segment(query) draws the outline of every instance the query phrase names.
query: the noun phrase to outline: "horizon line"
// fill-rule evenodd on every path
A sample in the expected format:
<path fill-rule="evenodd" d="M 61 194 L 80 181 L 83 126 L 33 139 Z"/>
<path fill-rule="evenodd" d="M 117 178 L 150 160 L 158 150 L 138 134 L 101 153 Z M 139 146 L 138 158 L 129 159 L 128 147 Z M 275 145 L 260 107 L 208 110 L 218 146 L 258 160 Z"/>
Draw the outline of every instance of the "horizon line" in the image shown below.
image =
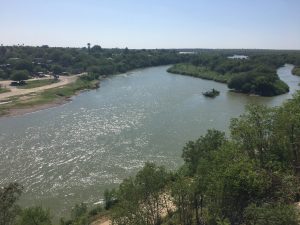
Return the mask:
<path fill-rule="evenodd" d="M 184 47 L 178 48 L 174 47 L 170 48 L 138 48 L 118 47 L 102 47 L 101 45 L 97 44 L 93 45 L 91 47 L 99 45 L 102 49 L 123 49 L 127 48 L 133 50 L 253 50 L 278 51 L 300 51 L 300 49 L 295 49 L 289 48 L 283 49 L 285 48 L 225 48 L 197 47 Z M 80 47 L 70 46 L 51 46 L 47 44 L 39 45 L 29 45 L 19 44 L 7 45 L 1 44 L 0 47 L 44 47 L 46 46 L 50 48 L 76 48 L 74 49 L 88 48 L 85 46 Z"/>

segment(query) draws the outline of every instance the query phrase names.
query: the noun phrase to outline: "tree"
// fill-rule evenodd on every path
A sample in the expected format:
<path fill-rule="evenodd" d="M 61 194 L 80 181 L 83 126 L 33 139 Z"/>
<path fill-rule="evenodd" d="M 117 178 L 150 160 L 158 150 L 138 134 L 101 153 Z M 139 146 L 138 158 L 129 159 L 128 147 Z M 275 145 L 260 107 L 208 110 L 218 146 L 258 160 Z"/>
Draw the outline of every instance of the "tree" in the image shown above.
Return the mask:
<path fill-rule="evenodd" d="M 197 169 L 198 163 L 201 158 L 209 158 L 209 157 L 211 153 L 212 152 L 216 150 L 226 142 L 225 134 L 226 133 L 215 130 L 208 130 L 206 134 L 194 142 L 193 141 L 189 141 L 183 149 L 182 157 L 188 166 L 190 170 L 191 173 L 195 173 Z"/>
<path fill-rule="evenodd" d="M 23 209 L 17 224 L 20 225 L 49 225 L 53 224 L 51 222 L 50 214 L 49 210 L 46 210 L 41 207 L 30 207 L 30 208 Z"/>
<path fill-rule="evenodd" d="M 14 81 L 18 81 L 18 82 L 29 79 L 29 75 L 28 71 L 24 70 L 19 70 L 21 71 L 17 71 L 13 72 L 12 76 L 11 74 L 11 79 Z"/>
<path fill-rule="evenodd" d="M 294 97 L 294 98 L 287 102 L 282 105 L 277 111 L 275 116 L 274 129 L 274 138 L 273 143 L 276 143 L 276 147 L 275 149 L 278 157 L 282 162 L 287 163 L 287 166 L 291 166 L 294 170 L 298 177 L 300 177 L 300 143 L 299 139 L 300 133 L 300 93 L 298 92 Z"/>
<path fill-rule="evenodd" d="M 299 214 L 294 207 L 289 205 L 273 204 L 264 204 L 260 206 L 253 204 L 251 204 L 245 211 L 245 217 L 246 223 L 244 224 L 253 225 L 282 225 L 286 224 L 291 225 L 295 225 L 299 224 Z"/>
<path fill-rule="evenodd" d="M 16 217 L 20 210 L 20 208 L 16 203 L 17 201 L 20 197 L 22 193 L 23 189 L 23 187 L 17 183 L 10 183 L 8 186 L 0 188 L 0 225 L 12 225 Z"/>
<path fill-rule="evenodd" d="M 9 74 L 1 69 L 0 70 L 0 79 L 8 79 L 9 78 Z"/>
<path fill-rule="evenodd" d="M 31 61 L 27 60 L 18 60 L 15 64 L 15 69 L 18 70 L 26 70 L 30 72 L 34 71 L 33 70 L 33 65 Z"/>
<path fill-rule="evenodd" d="M 55 75 L 59 75 L 60 74 L 63 72 L 63 68 L 59 65 L 54 65 L 52 68 L 52 70 Z"/>
<path fill-rule="evenodd" d="M 97 45 L 95 45 L 91 48 L 91 52 L 96 53 L 98 53 L 102 51 L 102 50 L 101 46 Z"/>
<path fill-rule="evenodd" d="M 164 167 L 159 167 L 151 163 L 146 163 L 143 169 L 139 171 L 135 178 L 131 178 L 124 180 L 122 184 L 121 184 L 117 193 L 118 202 L 113 208 L 113 220 L 116 224 L 131 225 L 138 225 L 142 224 L 149 225 L 156 225 L 161 224 L 161 210 L 167 208 L 169 203 L 165 201 L 164 195 L 166 192 L 165 187 L 168 181 L 169 176 Z"/>
<path fill-rule="evenodd" d="M 110 209 L 118 202 L 116 194 L 116 190 L 114 189 L 110 190 L 112 191 L 107 190 L 106 189 L 104 193 L 105 209 L 108 210 Z"/>
<path fill-rule="evenodd" d="M 174 200 L 174 204 L 176 205 L 179 216 L 179 220 L 180 224 L 184 225 L 188 225 L 192 223 L 193 213 L 193 208 L 194 210 L 193 203 L 193 199 L 194 197 L 193 192 L 191 187 L 193 182 L 192 179 L 185 177 L 180 174 L 179 173 L 176 177 L 175 183 L 174 181 L 171 186 L 172 194 Z"/>
<path fill-rule="evenodd" d="M 88 225 L 88 220 L 87 205 L 84 203 L 80 203 L 82 204 L 77 204 L 72 208 L 71 215 L 71 219 L 65 221 L 64 218 L 61 218 L 60 223 L 62 225 Z"/>
<path fill-rule="evenodd" d="M 90 48 L 91 44 L 89 43 L 87 43 L 88 49 L 88 53 L 90 53 Z"/>
<path fill-rule="evenodd" d="M 250 105 L 246 106 L 246 113 L 236 119 L 232 119 L 230 127 L 232 137 L 241 147 L 248 155 L 250 158 L 260 162 L 261 166 L 265 166 L 269 159 L 272 158 L 272 143 L 271 139 L 273 134 L 272 129 L 274 122 L 274 110 L 263 105 Z"/>

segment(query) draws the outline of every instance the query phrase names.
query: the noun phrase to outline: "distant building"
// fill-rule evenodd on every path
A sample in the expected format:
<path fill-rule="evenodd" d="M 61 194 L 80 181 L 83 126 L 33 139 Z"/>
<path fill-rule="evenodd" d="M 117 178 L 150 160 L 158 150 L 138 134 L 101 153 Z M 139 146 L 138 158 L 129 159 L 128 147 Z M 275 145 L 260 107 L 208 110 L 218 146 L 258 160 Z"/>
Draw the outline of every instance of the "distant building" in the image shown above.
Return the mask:
<path fill-rule="evenodd" d="M 179 54 L 195 54 L 195 52 L 193 51 L 183 51 L 179 52 Z"/>
<path fill-rule="evenodd" d="M 250 57 L 243 55 L 232 55 L 234 56 L 230 56 L 227 58 L 232 59 L 247 59 Z"/>

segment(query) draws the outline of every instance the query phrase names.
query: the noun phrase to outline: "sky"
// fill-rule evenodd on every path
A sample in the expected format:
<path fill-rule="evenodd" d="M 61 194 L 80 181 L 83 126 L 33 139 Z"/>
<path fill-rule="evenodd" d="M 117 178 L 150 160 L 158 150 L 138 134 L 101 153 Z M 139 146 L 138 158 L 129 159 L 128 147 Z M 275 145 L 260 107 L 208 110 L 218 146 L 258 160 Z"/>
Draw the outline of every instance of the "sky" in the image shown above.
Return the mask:
<path fill-rule="evenodd" d="M 67 47 L 83 47 L 89 42 L 92 46 L 97 44 L 105 48 L 125 47 L 132 48 L 240 48 L 263 49 L 300 49 L 300 0 L 0 0 L 0 44 L 7 45 L 13 45 L 22 44 L 34 46 L 45 45 Z"/>

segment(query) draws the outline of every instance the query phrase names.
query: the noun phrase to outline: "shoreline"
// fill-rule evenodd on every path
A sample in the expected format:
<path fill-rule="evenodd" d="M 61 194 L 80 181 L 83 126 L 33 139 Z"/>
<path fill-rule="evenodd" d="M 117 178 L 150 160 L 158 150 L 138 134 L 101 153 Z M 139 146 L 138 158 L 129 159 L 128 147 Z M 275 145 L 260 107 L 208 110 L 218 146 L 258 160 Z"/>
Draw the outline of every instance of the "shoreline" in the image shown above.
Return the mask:
<path fill-rule="evenodd" d="M 7 118 L 20 116 L 48 109 L 53 108 L 67 104 L 67 103 L 72 101 L 70 96 L 69 98 L 67 98 L 57 99 L 52 102 L 47 103 L 38 105 L 35 105 L 29 108 L 15 108 L 9 109 L 7 113 L 2 115 L 0 115 L 0 118 Z"/>
<path fill-rule="evenodd" d="M 23 107 L 15 107 L 13 106 L 7 109 L 1 114 L 0 115 L 0 119 L 3 118 L 8 118 L 20 116 L 40 111 L 44 110 L 61 106 L 68 103 L 72 101 L 72 98 L 86 91 L 91 91 L 89 90 L 98 89 L 100 86 L 101 79 L 98 80 L 94 80 L 89 82 L 90 87 L 81 87 L 83 88 L 78 90 L 74 90 L 75 92 L 70 95 L 65 96 L 61 96 L 57 95 L 57 97 L 52 100 L 48 102 L 42 103 L 38 103 L 31 105 L 30 105 Z M 76 83 L 76 82 L 69 84 L 59 87 L 62 88 L 66 88 Z M 25 96 L 17 96 L 20 98 L 25 97 L 28 95 L 23 95 Z M 52 89 L 48 89 L 48 90 L 52 91 L 50 90 L 56 89 L 54 88 Z M 41 94 L 42 94 L 46 92 L 41 92 Z M 7 101 L 10 102 L 12 101 Z"/>
<path fill-rule="evenodd" d="M 59 97 L 53 100 L 46 103 L 39 104 L 39 103 L 33 105 L 22 107 L 15 107 L 17 108 L 12 107 L 8 109 L 3 113 L 1 115 L 1 110 L 0 113 L 0 119 L 3 118 L 7 118 L 20 116 L 44 110 L 61 106 L 68 103 L 72 101 L 72 97 L 74 97 L 78 95 L 83 92 L 92 90 L 100 88 L 100 82 L 105 79 L 111 76 L 116 76 L 124 74 L 132 73 L 132 72 L 148 68 L 152 68 L 150 67 L 144 67 L 142 68 L 138 68 L 127 71 L 123 73 L 121 73 L 106 75 L 101 76 L 99 79 L 95 80 L 89 81 L 89 84 L 93 86 L 88 88 L 84 87 L 83 89 L 77 90 L 74 93 L 69 96 Z M 66 87 L 71 84 L 75 84 L 77 80 L 72 83 L 67 84 L 59 87 L 62 87 L 60 88 Z M 20 98 L 25 97 L 29 95 L 30 97 L 30 93 L 26 95 L 15 96 Z M 81 75 L 87 73 L 83 73 L 79 75 L 75 75 L 77 78 Z M 160 65 L 163 66 L 172 66 L 169 64 L 167 65 Z M 7 99 L 7 102 L 11 102 L 11 100 Z M 51 88 L 54 89 L 56 88 Z M 47 89 L 50 90 L 52 89 Z M 0 106 L 1 108 L 1 103 Z"/>

